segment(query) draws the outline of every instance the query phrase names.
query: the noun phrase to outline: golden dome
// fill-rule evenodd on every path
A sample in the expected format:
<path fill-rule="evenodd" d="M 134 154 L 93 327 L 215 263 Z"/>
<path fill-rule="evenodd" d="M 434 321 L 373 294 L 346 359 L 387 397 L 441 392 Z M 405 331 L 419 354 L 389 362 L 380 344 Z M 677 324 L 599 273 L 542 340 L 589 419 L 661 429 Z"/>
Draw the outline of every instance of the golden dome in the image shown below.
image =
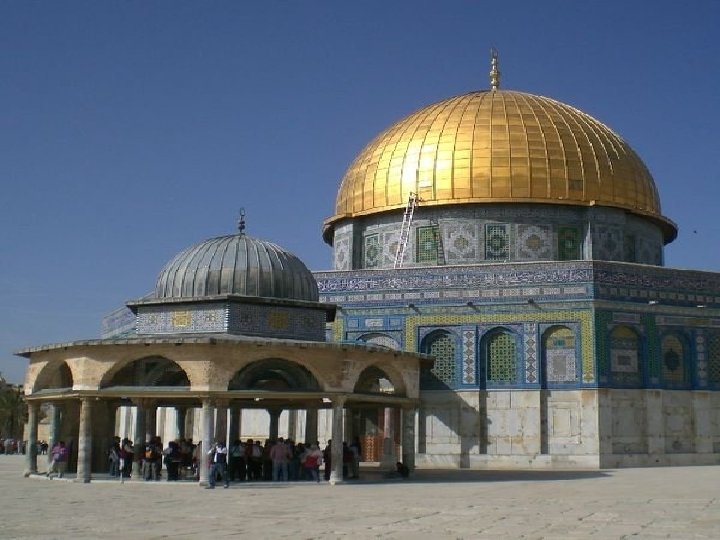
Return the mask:
<path fill-rule="evenodd" d="M 621 208 L 653 220 L 662 228 L 666 242 L 672 241 L 678 232 L 674 223 L 662 216 L 658 194 L 653 178 L 637 154 L 611 129 L 583 112 L 552 99 L 516 91 L 491 90 L 473 92 L 443 100 L 413 113 L 385 130 L 366 146 L 346 171 L 337 196 L 335 215 L 324 221 L 325 238 L 331 242 L 332 230 L 339 220 L 405 208 L 411 191 L 419 196 L 421 206 L 475 203 L 535 203 L 591 206 L 595 205 Z"/>

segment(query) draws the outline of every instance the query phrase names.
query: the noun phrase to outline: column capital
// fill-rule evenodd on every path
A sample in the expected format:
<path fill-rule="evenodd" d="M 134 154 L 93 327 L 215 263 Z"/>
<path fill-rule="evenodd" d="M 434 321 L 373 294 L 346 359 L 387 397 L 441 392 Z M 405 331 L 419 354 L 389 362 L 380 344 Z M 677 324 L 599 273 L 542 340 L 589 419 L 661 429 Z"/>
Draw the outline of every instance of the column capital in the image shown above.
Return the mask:
<path fill-rule="evenodd" d="M 344 407 L 344 406 L 347 401 L 348 396 L 344 394 L 341 395 L 333 396 L 330 398 L 332 406 L 334 407 L 338 406 L 340 407 Z"/>

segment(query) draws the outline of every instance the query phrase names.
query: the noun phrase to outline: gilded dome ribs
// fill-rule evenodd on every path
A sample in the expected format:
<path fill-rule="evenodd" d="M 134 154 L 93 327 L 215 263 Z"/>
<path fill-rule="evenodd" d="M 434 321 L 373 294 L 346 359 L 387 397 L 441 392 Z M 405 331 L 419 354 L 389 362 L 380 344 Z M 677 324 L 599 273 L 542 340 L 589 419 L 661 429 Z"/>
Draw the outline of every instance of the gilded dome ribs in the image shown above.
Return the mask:
<path fill-rule="evenodd" d="M 414 191 L 430 205 L 483 204 L 506 202 L 618 207 L 659 222 L 667 238 L 675 238 L 676 226 L 661 215 L 657 189 L 649 172 L 632 148 L 606 126 L 579 110 L 549 98 L 499 89 L 494 91 L 478 91 L 446 99 L 414 112 L 384 131 L 363 150 L 348 169 L 341 183 L 336 203 L 336 214 L 325 221 L 324 236 L 330 243 L 335 223 L 343 219 L 403 209 L 410 192 Z"/>

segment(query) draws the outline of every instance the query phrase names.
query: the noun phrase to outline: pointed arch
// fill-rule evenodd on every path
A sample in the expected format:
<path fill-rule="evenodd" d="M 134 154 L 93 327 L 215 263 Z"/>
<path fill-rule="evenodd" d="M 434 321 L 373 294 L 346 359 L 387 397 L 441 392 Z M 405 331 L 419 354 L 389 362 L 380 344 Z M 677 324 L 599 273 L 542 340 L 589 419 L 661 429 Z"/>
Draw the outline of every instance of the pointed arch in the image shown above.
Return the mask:
<path fill-rule="evenodd" d="M 491 330 L 483 336 L 481 348 L 485 359 L 485 377 L 488 385 L 509 385 L 517 383 L 519 371 L 518 364 L 518 353 L 520 349 L 517 334 L 504 327 L 499 327 Z"/>
<path fill-rule="evenodd" d="M 642 356 L 642 344 L 640 336 L 636 330 L 626 325 L 618 325 L 612 329 L 609 336 L 610 368 L 611 379 L 613 384 L 627 386 L 640 386 L 643 381 Z"/>
<path fill-rule="evenodd" d="M 563 325 L 549 327 L 543 334 L 542 341 L 543 375 L 542 380 L 544 385 L 548 385 L 568 383 L 575 383 L 578 379 L 578 367 L 576 337 L 572 329 Z"/>
<path fill-rule="evenodd" d="M 689 374 L 688 363 L 689 349 L 687 341 L 681 334 L 673 332 L 664 335 L 661 341 L 661 375 L 663 383 L 669 386 L 686 386 L 689 382 Z"/>

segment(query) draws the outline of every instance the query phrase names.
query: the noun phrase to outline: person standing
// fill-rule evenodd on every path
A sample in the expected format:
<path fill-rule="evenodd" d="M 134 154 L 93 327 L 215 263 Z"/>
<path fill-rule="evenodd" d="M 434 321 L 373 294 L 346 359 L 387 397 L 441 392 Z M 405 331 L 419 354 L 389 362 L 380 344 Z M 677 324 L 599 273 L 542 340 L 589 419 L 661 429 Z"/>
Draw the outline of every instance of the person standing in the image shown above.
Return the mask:
<path fill-rule="evenodd" d="M 229 484 L 227 472 L 227 460 L 228 452 L 224 442 L 220 441 L 215 444 L 208 453 L 210 457 L 210 468 L 207 489 L 214 489 L 218 473 L 220 474 L 224 484 L 224 488 L 228 488 Z"/>
<path fill-rule="evenodd" d="M 52 459 L 51 467 L 46 476 L 51 478 L 54 473 L 58 473 L 58 478 L 63 478 L 67 467 L 68 455 L 68 451 L 65 445 L 64 441 L 59 441 L 53 448 L 51 453 Z"/>
<path fill-rule="evenodd" d="M 241 481 L 245 480 L 246 473 L 245 454 L 245 448 L 241 441 L 238 439 L 233 442 L 229 449 L 229 462 L 228 473 L 231 481 Z"/>
<path fill-rule="evenodd" d="M 282 475 L 282 481 L 288 481 L 288 461 L 290 457 L 290 452 L 282 437 L 280 437 L 270 450 L 269 456 L 272 461 L 272 481 L 278 481 Z"/>

